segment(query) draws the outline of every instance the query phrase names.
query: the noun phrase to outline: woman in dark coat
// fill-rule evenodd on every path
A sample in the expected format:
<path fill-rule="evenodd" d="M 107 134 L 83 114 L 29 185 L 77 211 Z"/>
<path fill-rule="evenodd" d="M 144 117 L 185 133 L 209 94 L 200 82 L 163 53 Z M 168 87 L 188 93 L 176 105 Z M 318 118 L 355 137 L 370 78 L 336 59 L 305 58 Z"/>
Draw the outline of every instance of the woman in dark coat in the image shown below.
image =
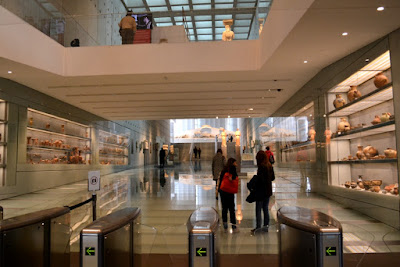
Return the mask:
<path fill-rule="evenodd" d="M 237 173 L 236 168 L 237 164 L 236 159 L 229 158 L 227 164 L 221 172 L 218 184 L 218 187 L 221 199 L 222 209 L 222 214 L 223 226 L 225 231 L 228 229 L 227 216 L 229 209 L 230 217 L 230 221 L 232 225 L 232 229 L 234 233 L 239 232 L 239 230 L 236 225 L 235 205 L 234 198 L 234 193 L 225 192 L 221 188 L 221 184 L 225 175 L 225 173 L 229 173 L 231 176 L 230 180 L 234 180 L 239 179 Z"/>
<path fill-rule="evenodd" d="M 252 230 L 253 234 L 257 229 L 261 228 L 261 210 L 263 210 L 264 217 L 263 226 L 263 231 L 268 232 L 269 222 L 269 213 L 268 209 L 269 199 L 272 194 L 272 183 L 275 179 L 274 171 L 272 166 L 267 157 L 265 151 L 259 151 L 256 156 L 257 164 L 258 168 L 257 172 L 257 176 L 253 187 L 255 191 L 256 207 L 256 228 Z"/>

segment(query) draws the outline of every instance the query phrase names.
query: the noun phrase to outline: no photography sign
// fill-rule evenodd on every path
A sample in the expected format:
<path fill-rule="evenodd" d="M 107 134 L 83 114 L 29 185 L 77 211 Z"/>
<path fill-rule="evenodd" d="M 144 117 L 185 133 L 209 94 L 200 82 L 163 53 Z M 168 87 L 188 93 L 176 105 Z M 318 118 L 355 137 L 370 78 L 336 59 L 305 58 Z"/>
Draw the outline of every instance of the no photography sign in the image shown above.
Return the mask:
<path fill-rule="evenodd" d="M 100 189 L 100 171 L 89 171 L 88 176 L 88 191 L 99 191 Z"/>

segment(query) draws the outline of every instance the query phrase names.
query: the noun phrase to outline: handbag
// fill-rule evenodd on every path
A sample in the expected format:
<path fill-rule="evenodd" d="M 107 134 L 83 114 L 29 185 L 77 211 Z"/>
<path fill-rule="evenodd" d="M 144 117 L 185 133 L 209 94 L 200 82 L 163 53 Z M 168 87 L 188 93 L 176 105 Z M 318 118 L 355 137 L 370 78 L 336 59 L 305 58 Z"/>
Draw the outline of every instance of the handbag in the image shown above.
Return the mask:
<path fill-rule="evenodd" d="M 226 172 L 223 177 L 220 187 L 220 190 L 228 193 L 235 194 L 238 192 L 238 178 L 231 180 L 233 175 L 228 172 Z"/>
<path fill-rule="evenodd" d="M 254 175 L 252 179 L 247 183 L 247 187 L 250 192 L 246 199 L 246 202 L 251 203 L 252 203 L 256 201 L 255 184 L 256 183 L 257 175 Z"/>

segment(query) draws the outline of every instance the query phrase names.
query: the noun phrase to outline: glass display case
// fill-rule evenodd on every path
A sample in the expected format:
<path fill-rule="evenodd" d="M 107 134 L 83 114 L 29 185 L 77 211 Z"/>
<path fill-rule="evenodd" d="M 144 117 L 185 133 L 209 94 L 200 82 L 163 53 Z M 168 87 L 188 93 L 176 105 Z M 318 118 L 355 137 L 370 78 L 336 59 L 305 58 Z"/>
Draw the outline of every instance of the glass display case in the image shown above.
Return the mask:
<path fill-rule="evenodd" d="M 398 195 L 398 178 L 396 142 L 394 115 L 393 89 L 391 81 L 390 55 L 388 51 L 370 62 L 366 62 L 365 66 L 329 91 L 326 96 L 326 119 L 327 127 L 325 131 L 329 177 L 331 185 L 355 190 L 394 196 Z"/>
<path fill-rule="evenodd" d="M 27 124 L 27 162 L 31 164 L 91 164 L 91 127 L 49 114 L 32 109 L 28 109 Z"/>
<path fill-rule="evenodd" d="M 316 135 L 314 119 L 314 102 L 311 102 L 290 116 L 290 126 L 284 127 L 287 129 L 291 129 L 294 133 L 295 139 L 292 135 L 290 138 L 283 138 L 279 144 L 281 152 L 281 163 L 306 162 L 316 162 L 316 152 L 315 137 Z"/>
<path fill-rule="evenodd" d="M 128 146 L 129 148 L 130 139 L 128 134 L 117 134 L 100 130 L 99 131 L 99 154 L 100 164 L 105 165 L 129 165 L 129 151 Z"/>
<path fill-rule="evenodd" d="M 6 160 L 7 142 L 7 138 L 6 134 L 7 132 L 7 103 L 3 100 L 0 99 L 0 186 L 4 185 L 4 181 L 6 169 Z"/>

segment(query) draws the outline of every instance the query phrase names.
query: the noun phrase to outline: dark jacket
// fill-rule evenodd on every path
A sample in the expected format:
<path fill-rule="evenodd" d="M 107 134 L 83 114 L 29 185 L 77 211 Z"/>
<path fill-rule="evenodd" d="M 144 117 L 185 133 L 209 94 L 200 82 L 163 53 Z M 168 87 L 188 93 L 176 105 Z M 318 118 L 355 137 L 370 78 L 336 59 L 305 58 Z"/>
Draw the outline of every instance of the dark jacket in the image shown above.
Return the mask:
<path fill-rule="evenodd" d="M 212 163 L 212 165 L 213 179 L 217 181 L 220 176 L 221 172 L 223 169 L 225 165 L 225 158 L 221 153 L 217 153 L 214 157 Z"/>
<path fill-rule="evenodd" d="M 266 199 L 272 195 L 272 183 L 275 179 L 274 171 L 272 167 L 269 171 L 267 167 L 268 166 L 262 166 L 258 167 L 256 179 L 255 179 L 253 188 L 254 190 L 255 196 L 255 200 L 258 201 L 262 201 Z"/>

